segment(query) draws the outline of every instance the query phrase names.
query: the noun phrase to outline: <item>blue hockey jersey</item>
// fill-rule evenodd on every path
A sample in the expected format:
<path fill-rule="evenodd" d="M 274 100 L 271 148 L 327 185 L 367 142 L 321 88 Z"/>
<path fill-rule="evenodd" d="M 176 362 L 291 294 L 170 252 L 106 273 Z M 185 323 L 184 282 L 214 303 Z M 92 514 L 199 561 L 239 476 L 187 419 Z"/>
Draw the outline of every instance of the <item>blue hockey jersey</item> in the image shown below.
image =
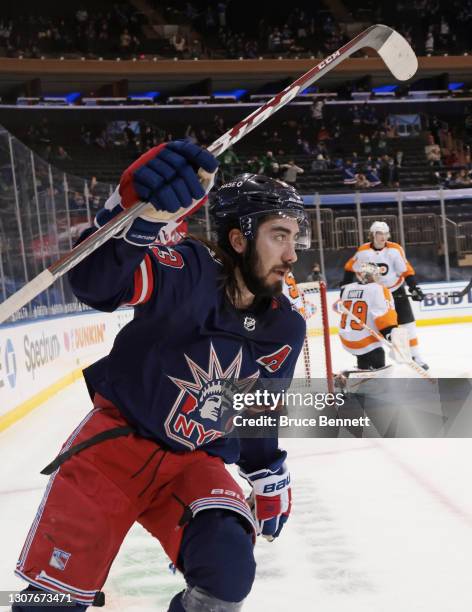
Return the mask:
<path fill-rule="evenodd" d="M 125 303 L 135 306 L 135 318 L 118 333 L 110 354 L 86 369 L 84 375 L 89 388 L 113 402 L 140 434 L 155 440 L 178 452 L 201 448 L 210 454 L 221 456 L 228 463 L 238 461 L 247 470 L 262 468 L 272 459 L 277 448 L 277 439 L 243 440 L 226 436 L 234 413 L 230 405 L 232 393 L 249 391 L 267 379 L 291 379 L 305 334 L 305 322 L 283 295 L 275 299 L 260 312 L 238 310 L 228 301 L 222 281 L 222 264 L 207 246 L 196 240 L 188 239 L 176 247 L 136 247 L 120 239 L 111 239 L 68 273 L 75 296 L 97 310 L 112 311 Z M 88 229 L 83 238 L 94 230 Z"/>

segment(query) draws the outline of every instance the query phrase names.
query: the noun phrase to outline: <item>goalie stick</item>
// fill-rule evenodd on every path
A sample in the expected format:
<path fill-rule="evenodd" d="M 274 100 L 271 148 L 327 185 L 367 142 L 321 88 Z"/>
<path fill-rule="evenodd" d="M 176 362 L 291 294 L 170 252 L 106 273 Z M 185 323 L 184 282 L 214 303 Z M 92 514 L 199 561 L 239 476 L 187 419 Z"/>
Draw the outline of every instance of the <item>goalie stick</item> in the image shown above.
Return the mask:
<path fill-rule="evenodd" d="M 401 347 L 398 347 L 393 343 L 389 341 L 380 333 L 370 327 L 350 311 L 339 301 L 336 305 L 338 312 L 346 314 L 348 318 L 350 318 L 366 330 L 380 342 L 388 346 L 391 351 L 402 357 L 402 363 L 404 363 L 414 370 L 419 376 L 430 381 L 433 385 L 436 381 L 420 366 L 410 357 L 402 355 Z"/>
<path fill-rule="evenodd" d="M 409 44 L 398 32 L 387 26 L 378 24 L 370 27 L 323 60 L 216 140 L 207 148 L 213 155 L 218 156 L 289 102 L 305 89 L 354 53 L 365 47 L 373 48 L 380 56 L 394 77 L 400 80 L 407 80 L 415 74 L 418 64 L 415 54 Z M 0 324 L 19 309 L 50 286 L 55 280 L 66 273 L 115 234 L 124 228 L 149 205 L 145 202 L 139 202 L 134 206 L 125 210 L 74 248 L 60 259 L 43 271 L 0 305 Z M 182 208 L 174 213 L 162 213 L 161 218 L 164 223 L 178 223 L 186 216 L 192 213 L 201 204 L 201 200 L 184 209 Z"/>

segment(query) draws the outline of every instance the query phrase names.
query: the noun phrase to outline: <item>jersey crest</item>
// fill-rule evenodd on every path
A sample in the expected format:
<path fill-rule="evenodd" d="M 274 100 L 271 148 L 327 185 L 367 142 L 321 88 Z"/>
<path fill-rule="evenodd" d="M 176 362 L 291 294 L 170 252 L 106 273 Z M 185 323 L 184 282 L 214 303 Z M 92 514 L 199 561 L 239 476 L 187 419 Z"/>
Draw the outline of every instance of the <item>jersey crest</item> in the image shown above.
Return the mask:
<path fill-rule="evenodd" d="M 227 434 L 232 429 L 232 420 L 235 415 L 232 402 L 234 393 L 245 393 L 252 387 L 259 375 L 258 370 L 246 378 L 239 379 L 243 356 L 241 347 L 228 368 L 224 369 L 211 342 L 207 369 L 202 367 L 185 354 L 185 358 L 191 375 L 191 380 L 182 379 L 169 376 L 170 380 L 176 385 L 180 392 L 165 422 L 165 427 L 167 435 L 192 450 Z"/>

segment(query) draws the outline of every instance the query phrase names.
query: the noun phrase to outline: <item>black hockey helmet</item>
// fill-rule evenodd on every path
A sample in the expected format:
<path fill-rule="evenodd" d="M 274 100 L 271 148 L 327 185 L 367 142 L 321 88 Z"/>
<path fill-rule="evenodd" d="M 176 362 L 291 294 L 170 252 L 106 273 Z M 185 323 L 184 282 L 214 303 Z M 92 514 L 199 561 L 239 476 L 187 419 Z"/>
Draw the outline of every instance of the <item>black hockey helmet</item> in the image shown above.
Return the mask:
<path fill-rule="evenodd" d="M 245 173 L 237 176 L 231 181 L 222 185 L 215 194 L 210 210 L 210 214 L 215 225 L 219 243 L 225 244 L 228 230 L 234 227 L 239 227 L 243 235 L 248 239 L 254 239 L 256 235 L 258 224 L 264 217 L 277 215 L 298 220 L 299 230 L 295 246 L 298 250 L 310 248 L 311 236 L 310 224 L 301 197 L 293 187 L 279 180 L 257 174 Z"/>

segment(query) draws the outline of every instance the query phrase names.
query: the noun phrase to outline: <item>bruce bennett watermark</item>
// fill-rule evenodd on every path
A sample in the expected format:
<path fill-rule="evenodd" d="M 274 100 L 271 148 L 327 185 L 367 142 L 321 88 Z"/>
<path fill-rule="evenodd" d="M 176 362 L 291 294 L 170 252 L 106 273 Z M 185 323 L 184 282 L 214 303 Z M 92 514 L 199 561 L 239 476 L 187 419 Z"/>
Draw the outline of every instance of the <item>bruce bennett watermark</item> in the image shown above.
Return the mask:
<path fill-rule="evenodd" d="M 320 415 L 316 417 L 291 417 L 287 415 L 279 415 L 275 416 L 265 415 L 260 415 L 256 417 L 249 417 L 241 415 L 236 415 L 233 419 L 233 426 L 238 427 L 274 427 L 277 425 L 280 427 L 344 427 L 370 427 L 370 417 L 364 416 L 355 418 L 341 417 L 329 417 L 326 415 Z"/>
<path fill-rule="evenodd" d="M 291 427 L 367 427 L 371 425 L 370 418 L 366 416 L 350 417 L 331 416 L 319 414 L 315 416 L 292 416 L 285 414 L 267 414 L 272 411 L 283 412 L 287 410 L 293 412 L 302 409 L 312 408 L 320 412 L 326 409 L 337 410 L 342 408 L 345 404 L 345 397 L 343 393 L 313 393 L 289 392 L 283 391 L 276 393 L 265 390 L 258 390 L 252 393 L 234 393 L 233 398 L 233 409 L 238 412 L 245 411 L 232 417 L 232 423 L 234 427 Z M 249 416 L 246 411 L 263 413 Z"/>

